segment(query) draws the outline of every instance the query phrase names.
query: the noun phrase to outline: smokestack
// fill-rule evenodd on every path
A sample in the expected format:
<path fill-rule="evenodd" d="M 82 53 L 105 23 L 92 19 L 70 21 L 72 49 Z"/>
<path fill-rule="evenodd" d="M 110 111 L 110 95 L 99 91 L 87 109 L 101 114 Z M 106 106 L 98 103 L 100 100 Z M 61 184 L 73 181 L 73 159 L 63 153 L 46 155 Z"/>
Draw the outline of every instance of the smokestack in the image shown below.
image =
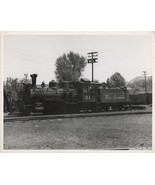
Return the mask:
<path fill-rule="evenodd" d="M 33 74 L 31 75 L 30 75 L 32 79 L 32 86 L 35 87 L 36 87 L 36 79 L 38 75 L 37 74 Z"/>

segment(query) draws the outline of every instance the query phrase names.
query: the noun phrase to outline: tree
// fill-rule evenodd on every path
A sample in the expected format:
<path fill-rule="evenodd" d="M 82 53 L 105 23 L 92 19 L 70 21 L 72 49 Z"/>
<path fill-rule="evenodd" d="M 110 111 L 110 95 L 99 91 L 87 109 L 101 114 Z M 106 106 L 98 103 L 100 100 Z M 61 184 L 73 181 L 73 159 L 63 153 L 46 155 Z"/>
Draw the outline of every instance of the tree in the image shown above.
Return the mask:
<path fill-rule="evenodd" d="M 28 78 L 28 74 L 24 74 L 24 78 L 20 79 L 19 82 L 20 83 L 26 83 L 24 84 L 28 83 L 31 83 L 31 79 Z"/>
<path fill-rule="evenodd" d="M 24 73 L 24 78 L 21 79 L 8 77 L 6 81 L 4 83 L 4 89 L 5 101 L 7 98 L 7 100 L 9 104 L 9 110 L 15 110 L 21 103 L 22 99 L 24 95 L 24 88 L 23 83 L 29 83 L 32 81 L 26 77 L 29 75 L 25 74 Z"/>
<path fill-rule="evenodd" d="M 79 55 L 79 54 L 71 52 L 70 51 L 67 55 L 65 54 L 64 54 L 58 58 L 57 59 L 55 64 L 56 68 L 55 73 L 57 81 L 75 81 L 79 81 L 80 76 L 81 78 L 82 72 L 83 72 L 86 65 L 87 64 L 86 59 L 85 57 Z"/>
<path fill-rule="evenodd" d="M 120 73 L 116 72 L 116 73 L 111 76 L 111 77 L 107 79 L 107 86 L 110 87 L 124 87 L 126 85 L 126 81 L 125 80 Z"/>
<path fill-rule="evenodd" d="M 110 88 L 110 79 L 108 78 L 106 83 L 108 88 Z"/>
<path fill-rule="evenodd" d="M 152 75 L 149 79 L 148 77 L 147 84 L 147 90 L 148 92 L 152 92 Z"/>
<path fill-rule="evenodd" d="M 99 80 L 95 79 L 94 82 L 95 83 L 99 83 Z"/>

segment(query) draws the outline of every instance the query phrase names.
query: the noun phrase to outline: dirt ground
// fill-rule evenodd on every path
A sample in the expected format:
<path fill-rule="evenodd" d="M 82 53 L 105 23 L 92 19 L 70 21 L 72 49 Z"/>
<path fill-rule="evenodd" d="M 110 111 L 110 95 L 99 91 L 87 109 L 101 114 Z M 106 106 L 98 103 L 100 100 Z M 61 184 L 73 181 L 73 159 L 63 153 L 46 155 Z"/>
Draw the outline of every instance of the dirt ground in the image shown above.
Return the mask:
<path fill-rule="evenodd" d="M 27 149 L 36 150 L 43 149 L 41 150 L 58 149 L 70 149 L 74 150 L 93 149 L 97 150 L 130 149 L 151 149 L 152 145 L 152 114 L 146 114 L 142 115 L 126 115 L 107 117 L 98 117 L 76 118 L 59 119 L 35 121 L 26 121 L 8 122 L 4 123 L 4 149 Z"/>

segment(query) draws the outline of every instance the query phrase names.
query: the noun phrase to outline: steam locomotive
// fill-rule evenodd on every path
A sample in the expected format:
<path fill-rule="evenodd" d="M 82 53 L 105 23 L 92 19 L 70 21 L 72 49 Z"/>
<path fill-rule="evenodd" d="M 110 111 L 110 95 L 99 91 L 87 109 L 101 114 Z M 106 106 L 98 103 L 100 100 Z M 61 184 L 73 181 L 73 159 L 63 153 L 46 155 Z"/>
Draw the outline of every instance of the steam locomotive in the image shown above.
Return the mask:
<path fill-rule="evenodd" d="M 29 76 L 31 76 L 32 80 L 32 84 L 24 84 L 24 94 L 22 104 L 20 108 L 22 115 L 29 115 L 32 113 L 40 112 L 44 114 L 72 113 L 83 111 L 94 111 L 92 112 L 101 111 L 108 111 L 109 109 L 118 110 L 124 109 L 128 107 L 130 103 L 129 100 L 129 94 L 126 88 L 107 88 L 105 83 L 100 84 L 88 81 L 89 80 L 82 79 L 78 82 L 70 82 L 65 81 L 58 83 L 54 81 L 50 81 L 48 87 L 45 87 L 44 84 L 38 88 L 36 84 L 37 74 L 33 74 Z"/>

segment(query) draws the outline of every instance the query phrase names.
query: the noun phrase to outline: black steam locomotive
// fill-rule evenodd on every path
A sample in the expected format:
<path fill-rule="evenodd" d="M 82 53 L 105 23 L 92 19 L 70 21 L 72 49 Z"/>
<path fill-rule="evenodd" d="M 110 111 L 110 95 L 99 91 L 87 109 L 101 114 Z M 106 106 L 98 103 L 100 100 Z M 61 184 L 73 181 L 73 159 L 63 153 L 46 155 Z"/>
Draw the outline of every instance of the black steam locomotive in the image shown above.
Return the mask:
<path fill-rule="evenodd" d="M 37 74 L 31 75 L 32 80 L 32 84 L 24 84 L 24 94 L 22 106 L 21 105 L 20 110 L 23 115 L 28 115 L 32 113 L 40 112 L 44 114 L 72 113 L 83 111 L 108 111 L 110 108 L 114 110 L 120 110 L 129 106 L 129 94 L 126 88 L 112 88 L 108 89 L 105 84 L 94 83 L 83 79 L 79 82 L 72 82 L 70 83 L 66 81 L 58 83 L 54 81 L 50 81 L 48 87 L 43 86 L 37 87 L 36 82 Z"/>

